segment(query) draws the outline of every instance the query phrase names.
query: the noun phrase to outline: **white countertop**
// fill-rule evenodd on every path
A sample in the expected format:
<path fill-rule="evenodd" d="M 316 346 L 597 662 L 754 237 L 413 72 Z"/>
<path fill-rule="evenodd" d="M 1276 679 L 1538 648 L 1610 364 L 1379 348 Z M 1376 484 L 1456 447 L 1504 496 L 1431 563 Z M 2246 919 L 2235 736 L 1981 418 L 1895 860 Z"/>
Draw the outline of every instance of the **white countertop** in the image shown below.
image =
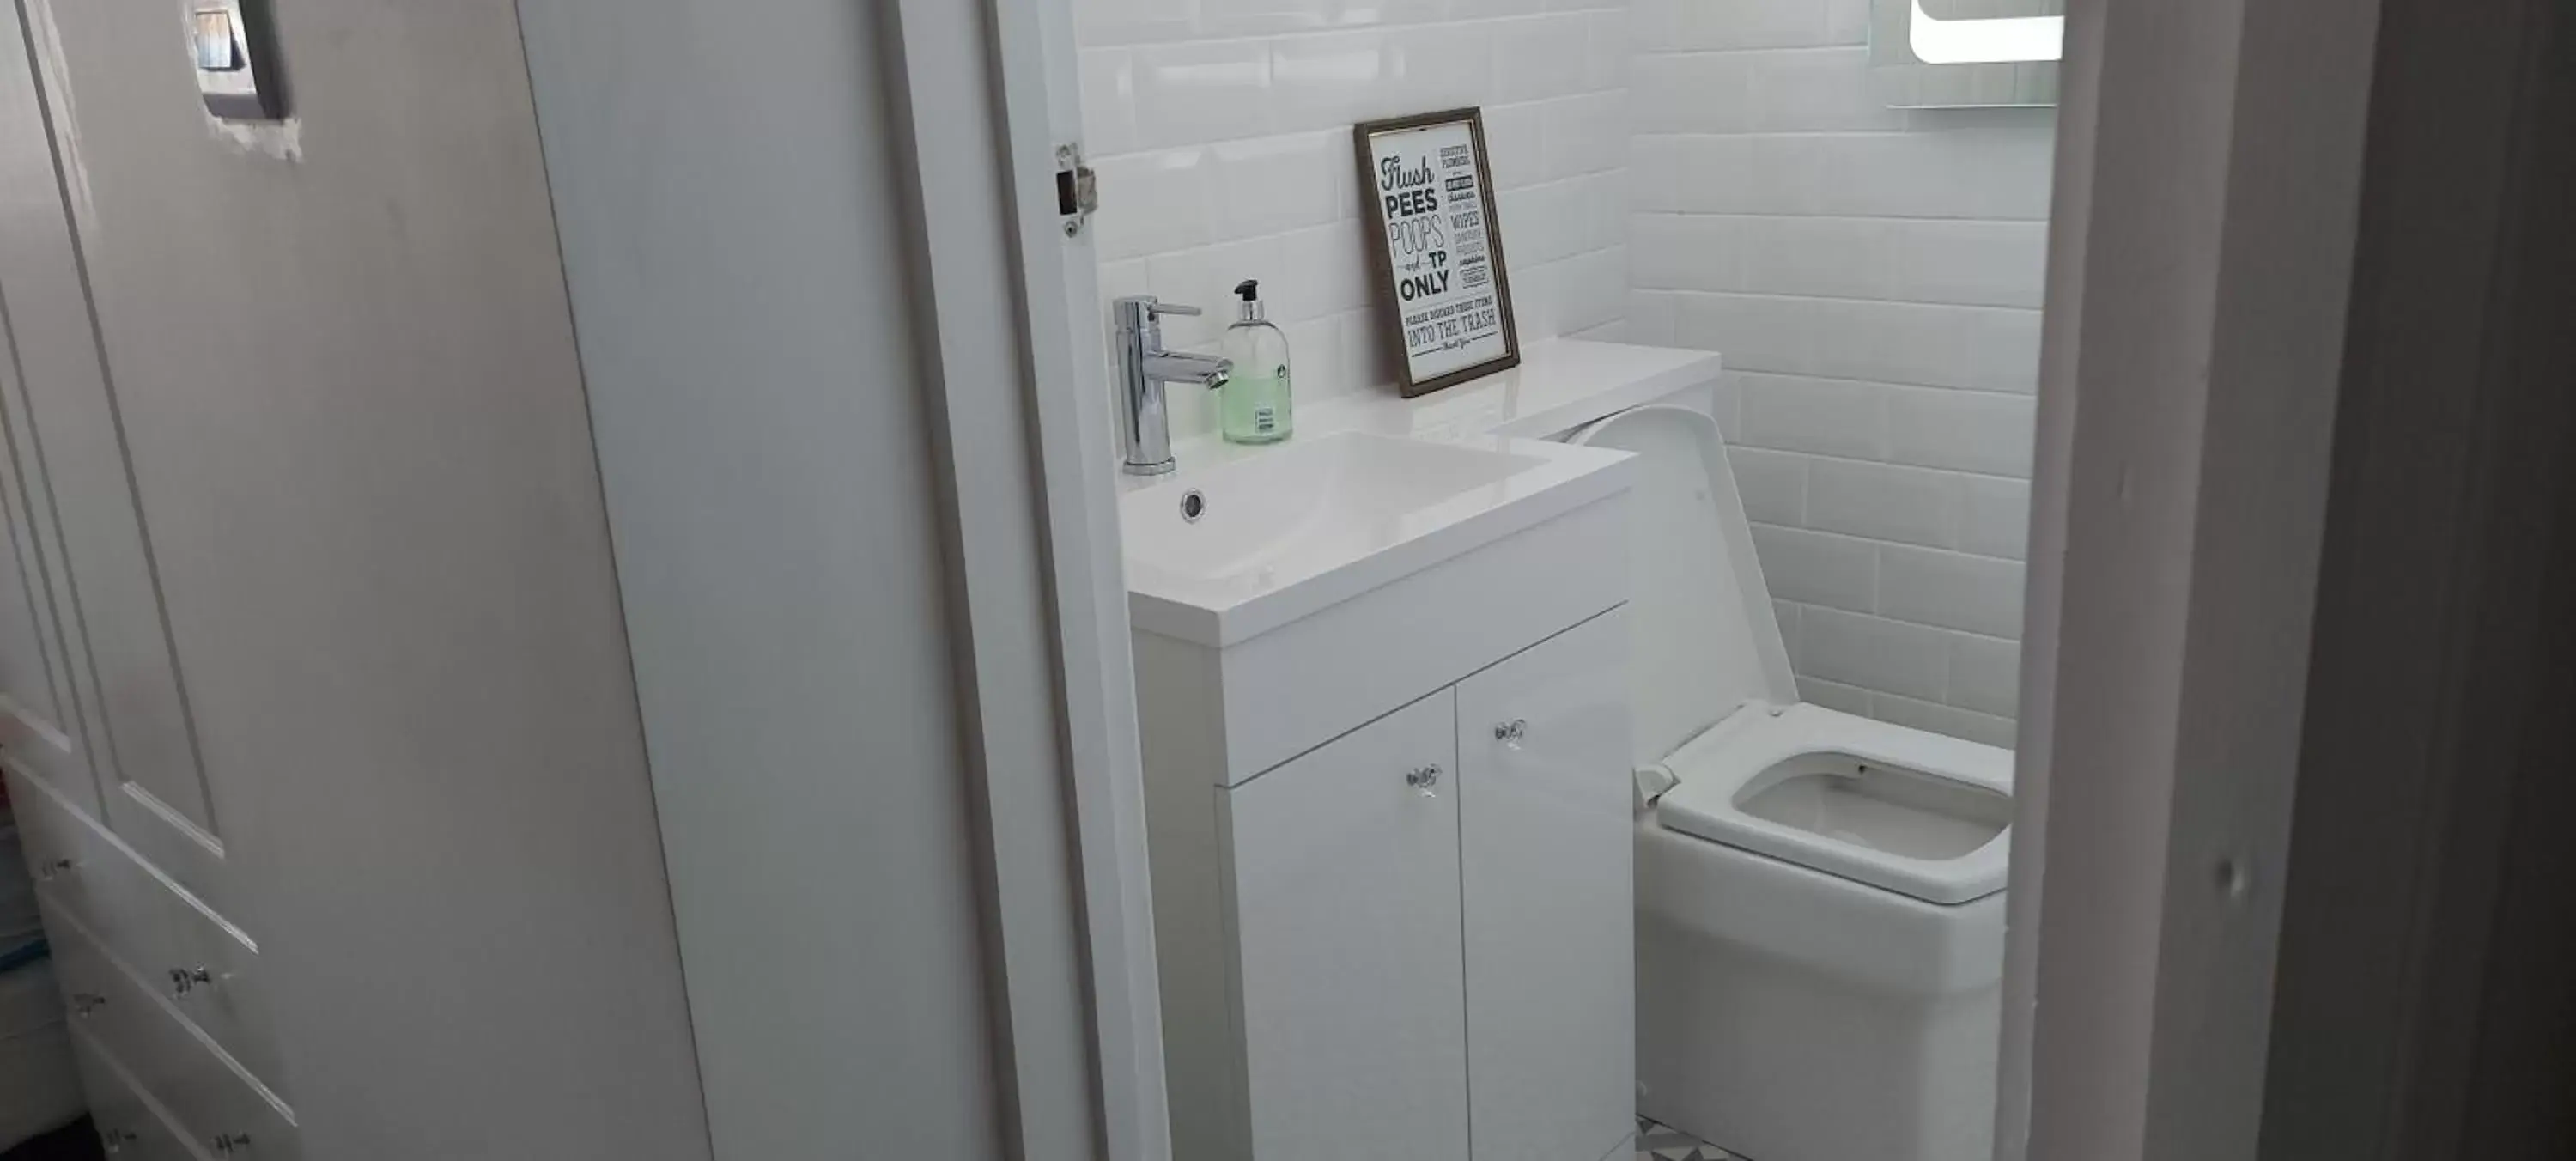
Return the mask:
<path fill-rule="evenodd" d="M 1515 369 L 1410 400 L 1385 388 L 1298 406 L 1296 437 L 1278 446 L 1231 445 L 1212 435 L 1176 443 L 1177 475 L 1121 478 L 1122 512 L 1130 543 L 1128 575 L 1131 614 L 1137 629 L 1221 648 L 1629 486 L 1623 454 L 1534 442 L 1715 379 L 1721 359 L 1713 352 L 1556 339 L 1533 345 Z M 1250 494 L 1262 525 L 1286 528 L 1277 550 L 1241 554 L 1247 566 L 1202 573 L 1159 559 L 1208 547 L 1235 552 L 1242 529 L 1187 531 L 1160 503 L 1204 488 L 1212 522 L 1242 513 L 1246 490 L 1302 456 L 1246 464 L 1306 445 L 1325 458 L 1305 466 L 1320 470 L 1303 487 L 1320 487 L 1376 454 L 1351 459 L 1364 445 L 1326 449 L 1315 444 L 1347 433 L 1471 448 L 1519 457 L 1509 477 L 1434 502 L 1375 505 L 1344 495 L 1326 511 L 1295 500 L 1284 509 Z M 1316 536 L 1317 519 L 1334 524 L 1331 536 Z M 1215 535 L 1215 542 L 1179 539 Z"/>

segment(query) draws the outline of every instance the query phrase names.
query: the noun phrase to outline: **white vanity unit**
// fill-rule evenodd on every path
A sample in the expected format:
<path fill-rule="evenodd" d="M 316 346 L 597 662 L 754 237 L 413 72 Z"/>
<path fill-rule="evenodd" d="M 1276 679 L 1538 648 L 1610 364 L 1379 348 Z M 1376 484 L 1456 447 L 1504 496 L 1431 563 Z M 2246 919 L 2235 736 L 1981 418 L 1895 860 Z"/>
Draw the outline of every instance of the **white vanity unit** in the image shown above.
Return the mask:
<path fill-rule="evenodd" d="M 1625 546 L 1629 458 L 1595 449 L 1489 437 L 1433 442 L 1349 430 L 1257 451 L 1182 449 L 1181 472 L 1123 495 L 1175 1156 L 1270 1161 L 1593 1161 L 1625 1147 L 1633 1128 L 1634 999 Z"/>

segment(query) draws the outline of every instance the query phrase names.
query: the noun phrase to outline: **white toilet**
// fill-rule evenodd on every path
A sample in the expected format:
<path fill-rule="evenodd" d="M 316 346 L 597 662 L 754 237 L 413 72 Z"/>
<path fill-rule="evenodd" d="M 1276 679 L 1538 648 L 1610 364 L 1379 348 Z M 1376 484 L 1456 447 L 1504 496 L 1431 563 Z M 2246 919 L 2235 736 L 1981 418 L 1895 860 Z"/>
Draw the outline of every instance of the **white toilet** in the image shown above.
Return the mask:
<path fill-rule="evenodd" d="M 1661 403 L 1618 412 L 1566 438 L 1639 453 L 1631 613 L 1640 814 L 1637 829 L 1639 1112 L 1758 1161 L 1984 1161 L 1991 1153 L 2012 758 L 2008 751 L 1801 704 L 1717 426 L 1704 409 Z"/>

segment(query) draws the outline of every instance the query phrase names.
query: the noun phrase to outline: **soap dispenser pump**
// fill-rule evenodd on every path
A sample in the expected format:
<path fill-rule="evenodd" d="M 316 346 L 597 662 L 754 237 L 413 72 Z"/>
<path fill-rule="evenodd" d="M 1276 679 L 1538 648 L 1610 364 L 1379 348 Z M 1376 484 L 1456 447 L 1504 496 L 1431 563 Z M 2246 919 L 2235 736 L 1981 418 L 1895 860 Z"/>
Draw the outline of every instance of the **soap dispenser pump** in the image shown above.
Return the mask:
<path fill-rule="evenodd" d="M 1221 431 L 1228 442 L 1255 444 L 1273 443 L 1288 438 L 1293 430 L 1290 359 L 1285 334 L 1267 321 L 1265 308 L 1259 297 L 1257 280 L 1244 280 L 1234 288 L 1239 300 L 1239 319 L 1223 334 L 1222 351 L 1235 370 L 1220 390 Z"/>

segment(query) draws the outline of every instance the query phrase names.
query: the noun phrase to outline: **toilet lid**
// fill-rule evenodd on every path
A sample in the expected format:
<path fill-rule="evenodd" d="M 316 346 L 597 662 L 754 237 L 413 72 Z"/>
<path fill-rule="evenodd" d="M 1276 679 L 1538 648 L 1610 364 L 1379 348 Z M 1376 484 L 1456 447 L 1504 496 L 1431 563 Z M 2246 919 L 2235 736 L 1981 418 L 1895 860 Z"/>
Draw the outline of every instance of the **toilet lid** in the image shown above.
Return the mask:
<path fill-rule="evenodd" d="M 1633 714 L 1637 764 L 1659 762 L 1685 741 L 1752 700 L 1787 706 L 1799 700 L 1790 665 L 1717 424 L 1709 415 L 1686 407 L 1657 404 L 1618 413 L 1576 434 L 1570 441 L 1637 453 L 1641 470 L 1632 492 L 1631 603 Z"/>

